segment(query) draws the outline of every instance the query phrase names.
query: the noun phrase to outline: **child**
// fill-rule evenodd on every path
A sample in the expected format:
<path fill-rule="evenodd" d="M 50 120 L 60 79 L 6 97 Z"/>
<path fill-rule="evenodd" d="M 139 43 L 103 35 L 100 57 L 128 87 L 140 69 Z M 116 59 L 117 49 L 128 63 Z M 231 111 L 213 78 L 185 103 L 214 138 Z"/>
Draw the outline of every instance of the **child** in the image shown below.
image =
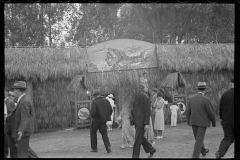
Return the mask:
<path fill-rule="evenodd" d="M 171 126 L 174 127 L 177 125 L 177 112 L 179 109 L 179 108 L 176 101 L 175 103 L 174 101 L 173 105 L 170 106 L 171 114 Z"/>

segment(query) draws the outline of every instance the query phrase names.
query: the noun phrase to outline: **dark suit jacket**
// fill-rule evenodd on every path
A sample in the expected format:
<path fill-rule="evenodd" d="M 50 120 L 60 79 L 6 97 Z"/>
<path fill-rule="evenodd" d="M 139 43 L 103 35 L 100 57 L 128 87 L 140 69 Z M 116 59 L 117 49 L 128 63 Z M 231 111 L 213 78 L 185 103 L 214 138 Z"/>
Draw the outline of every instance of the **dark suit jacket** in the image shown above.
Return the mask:
<path fill-rule="evenodd" d="M 151 103 L 150 99 L 145 93 L 141 92 L 139 92 L 136 96 L 134 103 L 132 113 L 131 111 L 134 120 L 134 124 L 138 127 L 140 128 L 144 128 L 145 125 L 149 125 L 150 115 L 150 111 Z"/>
<path fill-rule="evenodd" d="M 233 123 L 234 119 L 234 88 L 231 88 L 231 89 L 223 93 L 223 94 L 220 100 L 219 112 L 220 118 L 221 119 L 224 121 L 232 121 Z"/>
<path fill-rule="evenodd" d="M 111 115 L 113 111 L 113 110 L 109 101 L 104 97 L 99 97 L 95 98 L 92 102 L 91 111 L 91 117 L 95 120 L 102 122 L 111 121 Z"/>
<path fill-rule="evenodd" d="M 34 123 L 35 111 L 32 102 L 28 96 L 26 95 L 24 95 L 20 100 L 16 107 L 16 109 L 12 112 L 11 119 L 11 125 L 12 137 L 14 138 L 18 138 L 17 132 L 19 131 L 23 133 L 22 137 L 29 136 L 33 134 L 34 128 Z"/>
<path fill-rule="evenodd" d="M 188 104 L 186 110 L 186 114 L 187 120 L 189 125 L 194 125 L 204 127 L 210 127 L 210 122 L 211 120 L 212 124 L 215 124 L 215 116 L 214 114 L 212 105 L 209 98 L 200 93 L 194 95 L 189 99 Z"/>
<path fill-rule="evenodd" d="M 15 108 L 16 107 L 15 104 L 11 99 L 7 98 L 4 102 L 6 104 L 7 108 L 7 113 L 8 115 L 6 119 L 6 124 L 4 132 L 5 130 L 5 134 L 11 134 L 11 114 L 12 112 Z"/>

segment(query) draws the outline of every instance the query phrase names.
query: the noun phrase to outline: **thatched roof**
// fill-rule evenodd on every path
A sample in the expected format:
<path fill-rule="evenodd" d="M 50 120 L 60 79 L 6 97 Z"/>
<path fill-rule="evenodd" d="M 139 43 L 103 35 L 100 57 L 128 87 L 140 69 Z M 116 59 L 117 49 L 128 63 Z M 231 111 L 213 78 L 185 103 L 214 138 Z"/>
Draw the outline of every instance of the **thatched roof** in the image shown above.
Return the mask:
<path fill-rule="evenodd" d="M 186 82 L 186 81 L 181 74 L 182 73 L 176 72 L 175 73 L 171 73 L 167 75 L 165 79 L 162 81 L 161 86 L 162 87 L 170 88 L 174 89 L 181 88 L 185 87 L 187 83 Z"/>
<path fill-rule="evenodd" d="M 85 62 L 84 55 L 84 49 L 80 49 L 76 47 L 74 48 L 5 48 L 5 77 L 8 79 L 13 79 L 23 77 L 27 79 L 33 78 L 31 79 L 36 80 L 38 78 L 43 81 L 49 78 L 58 78 L 62 77 L 67 78 L 72 78 L 76 75 L 82 74 L 84 67 Z M 188 44 L 170 45 L 162 44 L 157 46 L 157 55 L 159 68 L 160 70 L 184 72 L 192 71 L 195 72 L 201 70 L 213 70 L 211 71 L 226 69 L 230 70 L 234 70 L 234 44 Z"/>
<path fill-rule="evenodd" d="M 194 72 L 201 70 L 206 70 L 204 71 L 211 70 L 221 70 L 223 69 L 234 70 L 234 44 L 181 44 L 177 45 L 157 45 L 157 50 L 159 62 L 159 67 L 163 70 L 173 70 L 181 72 L 193 71 Z"/>
<path fill-rule="evenodd" d="M 77 87 L 78 88 L 81 87 L 80 83 L 82 80 L 84 76 L 82 75 L 76 75 L 71 81 L 70 83 L 67 87 L 67 91 L 75 91 Z"/>
<path fill-rule="evenodd" d="M 57 78 L 62 77 L 73 78 L 76 74 L 80 74 L 83 70 L 84 66 L 84 50 L 76 47 L 74 48 L 5 48 L 5 77 L 8 79 L 12 79 L 20 77 L 24 77 L 26 79 L 33 78 L 35 81 L 38 77 L 42 82 L 43 81 L 49 78 Z"/>

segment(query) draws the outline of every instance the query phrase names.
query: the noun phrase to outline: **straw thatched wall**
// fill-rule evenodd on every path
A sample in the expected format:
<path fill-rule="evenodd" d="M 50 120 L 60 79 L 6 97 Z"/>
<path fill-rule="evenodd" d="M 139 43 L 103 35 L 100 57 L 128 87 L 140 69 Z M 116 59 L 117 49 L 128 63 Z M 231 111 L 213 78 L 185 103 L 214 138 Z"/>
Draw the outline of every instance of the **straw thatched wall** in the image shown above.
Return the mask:
<path fill-rule="evenodd" d="M 103 94 L 108 93 L 114 93 L 118 103 L 117 111 L 120 112 L 122 104 L 125 100 L 124 96 L 131 88 L 135 87 L 144 70 L 147 72 L 150 88 L 160 86 L 163 79 L 171 72 L 175 71 L 180 71 L 187 82 L 186 89 L 179 92 L 190 96 L 196 92 L 196 86 L 198 81 L 203 80 L 207 82 L 208 88 L 206 94 L 211 99 L 216 112 L 218 107 L 219 99 L 219 92 L 224 88 L 228 88 L 229 82 L 229 78 L 233 76 L 234 56 L 234 44 L 213 44 L 211 45 L 202 45 L 164 45 L 158 45 L 159 68 L 131 70 L 125 71 L 121 71 L 93 73 L 88 73 L 86 79 L 87 85 L 91 90 L 99 87 Z M 43 49 L 33 48 L 23 49 L 15 48 L 13 49 L 5 49 L 5 74 L 6 86 L 11 86 L 15 80 L 21 77 L 33 80 L 33 95 L 34 105 L 36 109 L 36 114 L 38 129 L 44 129 L 63 128 L 73 126 L 75 122 L 74 107 L 74 92 L 67 92 L 67 87 L 74 76 L 82 73 L 84 66 L 83 51 L 75 48 L 71 50 L 65 49 Z M 80 99 L 87 95 L 79 87 L 77 97 Z"/>

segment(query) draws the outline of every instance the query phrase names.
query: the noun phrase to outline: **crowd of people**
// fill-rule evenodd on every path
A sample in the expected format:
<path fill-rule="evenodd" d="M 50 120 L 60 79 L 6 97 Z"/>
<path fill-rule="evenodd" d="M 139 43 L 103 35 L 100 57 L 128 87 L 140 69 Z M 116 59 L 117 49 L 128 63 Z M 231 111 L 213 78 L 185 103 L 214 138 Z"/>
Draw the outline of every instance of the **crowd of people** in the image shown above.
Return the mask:
<path fill-rule="evenodd" d="M 123 149 L 127 147 L 133 148 L 132 158 L 139 158 L 140 154 L 140 149 L 143 148 L 146 153 L 150 153 L 149 158 L 153 157 L 154 153 L 157 151 L 154 147 L 155 142 L 154 139 L 161 139 L 163 136 L 163 130 L 165 129 L 164 114 L 164 105 L 166 102 L 163 98 L 164 90 L 153 88 L 149 93 L 148 89 L 147 80 L 145 77 L 141 77 L 139 87 L 135 92 L 134 96 L 132 97 L 126 93 L 125 97 L 129 99 L 122 104 L 122 109 L 117 119 L 117 121 L 122 128 L 122 143 L 121 148 Z M 200 154 L 204 156 L 210 151 L 205 146 L 203 142 L 207 128 L 211 126 L 215 128 L 216 124 L 215 113 L 210 99 L 204 95 L 207 86 L 205 82 L 198 82 L 197 88 L 198 92 L 189 98 L 186 111 L 187 124 L 192 127 L 193 134 L 195 141 L 192 158 L 199 158 Z M 231 79 L 231 88 L 222 95 L 219 108 L 221 123 L 224 133 L 224 137 L 220 144 L 218 151 L 215 154 L 216 158 L 223 158 L 229 147 L 234 141 L 234 79 Z M 111 117 L 112 112 L 112 108 L 110 103 L 106 101 L 106 98 L 100 96 L 100 92 L 96 90 L 93 94 L 94 98 L 92 107 L 98 108 L 100 116 L 101 114 L 101 109 L 105 110 L 107 105 L 109 112 L 103 116 Z M 177 125 L 177 113 L 179 110 L 179 105 L 175 102 L 170 106 L 171 114 L 171 126 L 174 127 Z M 108 153 L 112 152 L 106 129 L 104 132 L 99 129 L 100 133 L 107 138 L 103 138 L 104 144 Z M 101 117 L 93 120 L 91 126 L 94 125 L 95 121 L 100 121 Z M 97 152 L 97 147 L 96 145 L 91 148 L 93 152 Z M 106 121 L 101 121 L 101 125 L 106 126 Z M 98 112 L 95 113 L 91 111 L 91 115 L 95 115 Z M 91 138 L 91 142 L 96 141 Z M 106 102 L 105 107 L 102 105 Z M 98 105 L 94 102 L 97 101 Z"/>
<path fill-rule="evenodd" d="M 122 145 L 119 147 L 123 149 L 127 147 L 133 148 L 132 158 L 139 158 L 141 147 L 147 153 L 149 153 L 149 158 L 153 157 L 154 153 L 157 151 L 154 147 L 155 142 L 154 139 L 162 139 L 165 127 L 164 116 L 164 106 L 166 102 L 163 98 L 164 91 L 161 89 L 154 88 L 149 92 L 146 78 L 142 78 L 140 82 L 139 87 L 124 95 L 124 99 L 121 112 L 116 121 L 122 126 Z M 10 158 L 38 158 L 37 154 L 30 148 L 29 143 L 30 138 L 34 130 L 34 125 L 35 111 L 32 102 L 26 93 L 26 82 L 22 81 L 16 81 L 12 87 L 12 91 L 5 87 L 4 112 L 4 144 L 5 158 L 7 158 L 9 153 Z M 205 82 L 199 82 L 197 86 L 198 93 L 197 93 L 189 98 L 186 110 L 187 124 L 192 127 L 193 134 L 195 141 L 192 158 L 199 158 L 200 153 L 204 156 L 210 151 L 205 146 L 203 142 L 207 128 L 211 126 L 215 128 L 216 124 L 215 115 L 212 104 L 210 99 L 204 95 L 207 86 Z M 112 131 L 113 115 L 115 105 L 114 102 L 115 97 L 111 94 L 106 97 L 101 95 L 100 90 L 95 90 L 93 93 L 93 97 L 90 113 L 92 119 L 90 127 L 90 136 L 91 152 L 98 152 L 97 137 L 97 131 L 100 131 L 107 153 L 111 153 L 111 144 L 108 135 L 108 131 Z M 224 157 L 229 147 L 234 141 L 234 78 L 231 82 L 232 87 L 228 91 L 224 92 L 220 100 L 219 113 L 224 133 L 224 137 L 221 142 L 218 150 L 215 154 L 217 159 L 218 158 Z M 177 112 L 179 109 L 177 103 L 173 103 L 170 107 L 171 113 L 171 126 L 174 127 L 177 125 Z M 130 90 L 130 86 L 126 88 Z"/>

